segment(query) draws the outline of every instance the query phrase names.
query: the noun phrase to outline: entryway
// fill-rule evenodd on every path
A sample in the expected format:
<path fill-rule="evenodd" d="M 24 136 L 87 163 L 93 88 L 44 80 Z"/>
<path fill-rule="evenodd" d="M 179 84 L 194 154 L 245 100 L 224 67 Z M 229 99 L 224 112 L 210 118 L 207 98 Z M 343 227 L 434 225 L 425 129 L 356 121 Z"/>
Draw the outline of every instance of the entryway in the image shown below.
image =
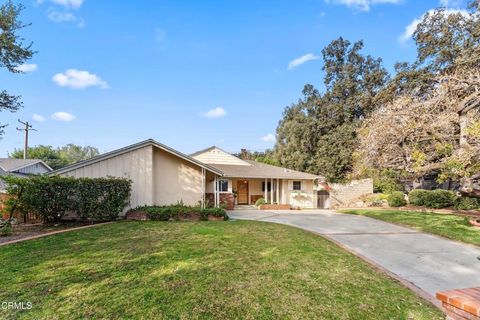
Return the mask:
<path fill-rule="evenodd" d="M 249 199 L 249 184 L 247 180 L 238 180 L 237 183 L 237 203 L 240 205 L 245 205 L 249 204 L 248 197 Z"/>
<path fill-rule="evenodd" d="M 328 191 L 324 190 L 319 190 L 317 193 L 317 208 L 320 209 L 329 209 L 330 205 L 329 202 L 329 198 L 330 196 Z"/>

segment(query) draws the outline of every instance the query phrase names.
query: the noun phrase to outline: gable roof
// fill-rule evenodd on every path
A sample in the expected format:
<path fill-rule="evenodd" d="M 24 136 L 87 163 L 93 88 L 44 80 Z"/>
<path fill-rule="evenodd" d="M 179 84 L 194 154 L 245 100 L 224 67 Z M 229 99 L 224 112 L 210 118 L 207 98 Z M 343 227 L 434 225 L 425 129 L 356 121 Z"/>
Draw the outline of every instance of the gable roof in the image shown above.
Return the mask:
<path fill-rule="evenodd" d="M 59 174 L 67 172 L 88 165 L 107 159 L 138 149 L 148 146 L 152 146 L 163 150 L 180 158 L 189 162 L 197 165 L 207 170 L 222 176 L 223 172 L 218 169 L 211 166 L 203 163 L 191 157 L 165 145 L 158 142 L 153 139 L 148 139 L 125 147 L 102 154 L 87 160 L 80 161 L 76 163 L 50 172 L 50 174 Z"/>
<path fill-rule="evenodd" d="M 190 155 L 197 160 L 210 165 L 216 164 L 231 165 L 236 165 L 249 166 L 250 164 L 242 159 L 216 146 L 213 146 Z"/>
<path fill-rule="evenodd" d="M 48 170 L 52 170 L 53 169 L 46 164 L 46 163 L 39 159 L 24 159 L 4 158 L 0 158 L 0 169 L 7 172 L 14 172 L 26 167 L 39 163 L 40 163 L 45 166 Z"/>
<path fill-rule="evenodd" d="M 225 177 L 248 178 L 262 178 L 295 179 L 323 179 L 323 176 L 315 175 L 298 171 L 276 166 L 271 165 L 250 160 L 243 160 L 251 165 L 247 166 L 235 165 L 211 164 L 211 166 L 223 171 Z"/>

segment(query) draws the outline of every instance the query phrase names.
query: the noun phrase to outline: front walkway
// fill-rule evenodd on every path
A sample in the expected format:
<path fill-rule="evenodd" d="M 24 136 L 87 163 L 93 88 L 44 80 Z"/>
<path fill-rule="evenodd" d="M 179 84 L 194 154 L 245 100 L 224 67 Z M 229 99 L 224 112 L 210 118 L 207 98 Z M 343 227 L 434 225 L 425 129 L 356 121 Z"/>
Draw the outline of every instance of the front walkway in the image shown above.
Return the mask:
<path fill-rule="evenodd" d="M 480 286 L 480 248 L 472 245 L 464 244 L 381 221 L 362 216 L 342 214 L 327 210 L 317 210 L 297 212 L 293 211 L 232 211 L 228 213 L 231 218 L 272 222 L 290 225 L 318 233 L 332 240 L 342 246 L 363 257 L 396 276 L 411 283 L 429 295 L 432 301 L 436 292 L 454 289 Z"/>

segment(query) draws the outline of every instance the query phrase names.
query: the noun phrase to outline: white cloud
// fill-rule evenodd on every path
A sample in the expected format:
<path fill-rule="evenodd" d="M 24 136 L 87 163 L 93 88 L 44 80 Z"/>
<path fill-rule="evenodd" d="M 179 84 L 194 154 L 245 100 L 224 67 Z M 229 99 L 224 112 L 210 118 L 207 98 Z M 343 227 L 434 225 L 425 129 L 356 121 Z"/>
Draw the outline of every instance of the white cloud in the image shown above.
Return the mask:
<path fill-rule="evenodd" d="M 15 69 L 21 72 L 27 73 L 36 71 L 37 69 L 38 71 L 38 65 L 36 64 L 31 64 L 25 63 L 19 66 Z"/>
<path fill-rule="evenodd" d="M 463 1 L 461 0 L 440 0 L 440 6 L 447 8 L 450 7 L 458 7 L 462 5 Z"/>
<path fill-rule="evenodd" d="M 276 139 L 274 135 L 275 134 L 269 133 L 268 134 L 260 138 L 261 140 L 265 142 L 272 143 L 276 141 Z"/>
<path fill-rule="evenodd" d="M 45 121 L 45 117 L 41 116 L 43 115 L 33 114 L 32 119 L 37 122 L 43 122 Z"/>
<path fill-rule="evenodd" d="M 362 11 L 369 11 L 371 6 L 373 5 L 380 4 L 398 4 L 404 1 L 402 0 L 326 0 L 327 3 L 333 2 L 333 3 L 345 5 Z"/>
<path fill-rule="evenodd" d="M 52 79 L 56 84 L 62 87 L 69 87 L 75 89 L 84 89 L 88 87 L 95 86 L 105 89 L 109 88 L 108 84 L 98 76 L 87 71 L 82 71 L 74 69 L 68 69 L 64 73 L 60 73 L 53 75 Z"/>
<path fill-rule="evenodd" d="M 53 8 L 49 8 L 47 17 L 52 21 L 58 23 L 68 22 L 77 23 L 77 27 L 82 28 L 85 26 L 85 22 L 83 18 L 79 18 L 74 14 L 70 12 L 62 12 L 58 11 Z"/>
<path fill-rule="evenodd" d="M 61 112 L 56 112 L 51 115 L 51 118 L 54 120 L 58 121 L 69 122 L 75 119 L 76 118 L 75 115 L 65 112 L 59 111 Z"/>
<path fill-rule="evenodd" d="M 226 115 L 226 111 L 222 108 L 221 107 L 217 107 L 217 108 L 212 109 L 206 112 L 207 113 L 202 113 L 203 116 L 209 118 L 218 118 L 222 117 Z"/>
<path fill-rule="evenodd" d="M 51 0 L 49 1 L 53 3 L 62 6 L 68 9 L 79 9 L 82 5 L 84 1 L 85 0 Z M 47 1 L 48 0 L 36 0 L 36 3 L 40 5 Z"/>
<path fill-rule="evenodd" d="M 426 14 L 431 13 L 430 14 L 434 13 L 434 9 L 432 9 L 420 17 L 419 18 L 415 18 L 410 24 L 406 26 L 405 31 L 400 35 L 399 40 L 401 42 L 405 42 L 412 38 L 412 37 L 416 30 L 419 23 L 420 24 L 421 23 Z M 460 13 L 461 14 L 465 16 L 469 15 L 468 11 L 467 11 L 463 9 L 446 9 L 443 11 L 445 15 L 456 14 Z"/>
<path fill-rule="evenodd" d="M 289 62 L 287 69 L 290 70 L 292 70 L 297 67 L 305 63 L 310 61 L 319 59 L 319 57 L 311 53 L 308 53 Z"/>

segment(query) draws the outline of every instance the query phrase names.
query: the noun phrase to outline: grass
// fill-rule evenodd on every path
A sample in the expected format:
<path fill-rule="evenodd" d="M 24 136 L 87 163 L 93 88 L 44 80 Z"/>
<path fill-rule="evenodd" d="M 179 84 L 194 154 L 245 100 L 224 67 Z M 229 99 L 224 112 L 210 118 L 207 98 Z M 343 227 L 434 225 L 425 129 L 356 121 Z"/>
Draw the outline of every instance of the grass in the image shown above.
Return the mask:
<path fill-rule="evenodd" d="M 16 311 L 0 309 L 0 319 L 60 319 L 83 318 L 108 319 L 124 318 L 185 319 L 274 319 L 280 318 L 301 319 L 443 319 L 441 312 L 409 290 L 356 257 L 317 235 L 291 227 L 261 222 L 233 221 L 223 222 L 122 222 L 66 233 L 6 246 L 0 249 L 0 301 L 32 302 L 32 310 Z"/>
<path fill-rule="evenodd" d="M 392 210 L 377 210 L 343 210 L 339 212 L 362 215 L 381 220 L 401 224 L 425 232 L 441 236 L 455 240 L 480 246 L 480 228 L 473 227 L 468 222 L 468 218 L 449 214 L 442 214 L 423 212 Z"/>

